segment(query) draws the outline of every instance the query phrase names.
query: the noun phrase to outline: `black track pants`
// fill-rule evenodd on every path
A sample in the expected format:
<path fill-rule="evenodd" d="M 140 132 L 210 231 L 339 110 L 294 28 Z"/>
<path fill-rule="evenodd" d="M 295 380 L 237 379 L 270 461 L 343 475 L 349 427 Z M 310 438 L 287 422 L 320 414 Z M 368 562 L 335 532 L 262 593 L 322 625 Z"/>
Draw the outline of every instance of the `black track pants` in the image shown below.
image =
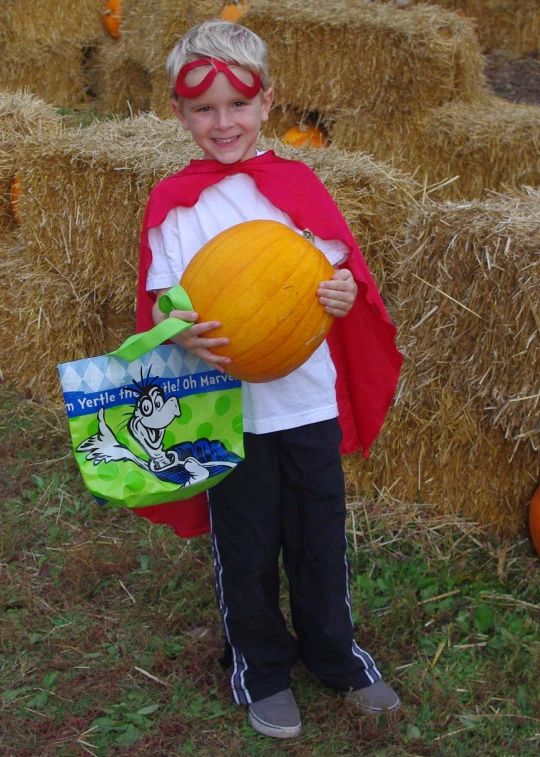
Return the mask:
<path fill-rule="evenodd" d="M 351 614 L 346 553 L 344 484 L 339 447 L 341 436 L 337 418 L 289 430 L 259 435 L 245 433 L 246 459 L 238 468 L 209 492 L 215 566 L 216 592 L 225 630 L 233 655 L 232 688 L 236 703 L 248 704 L 288 688 L 292 666 L 299 656 L 307 668 L 325 684 L 341 691 L 365 687 L 381 677 L 371 656 L 354 642 Z M 291 615 L 296 638 L 289 633 L 279 606 L 279 583 L 278 560 L 281 551 L 290 586 Z"/>

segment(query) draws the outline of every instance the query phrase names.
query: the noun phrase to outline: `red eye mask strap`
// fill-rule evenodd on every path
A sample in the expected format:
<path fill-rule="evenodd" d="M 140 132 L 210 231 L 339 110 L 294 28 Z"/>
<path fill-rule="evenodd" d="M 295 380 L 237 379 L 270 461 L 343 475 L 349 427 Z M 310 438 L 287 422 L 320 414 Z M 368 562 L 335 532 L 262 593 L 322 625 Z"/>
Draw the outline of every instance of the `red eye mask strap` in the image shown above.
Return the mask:
<path fill-rule="evenodd" d="M 228 64 L 222 61 L 210 58 L 201 58 L 184 65 L 179 72 L 175 86 L 175 92 L 180 96 L 186 98 L 194 98 L 207 91 L 212 84 L 219 71 L 224 72 L 232 86 L 247 98 L 252 98 L 256 96 L 260 90 L 262 86 L 261 78 L 257 73 L 250 72 L 254 80 L 252 85 L 248 85 L 242 81 L 233 73 Z M 194 86 L 188 86 L 185 81 L 186 75 L 192 70 L 198 67 L 212 65 L 211 69 L 200 83 Z"/>

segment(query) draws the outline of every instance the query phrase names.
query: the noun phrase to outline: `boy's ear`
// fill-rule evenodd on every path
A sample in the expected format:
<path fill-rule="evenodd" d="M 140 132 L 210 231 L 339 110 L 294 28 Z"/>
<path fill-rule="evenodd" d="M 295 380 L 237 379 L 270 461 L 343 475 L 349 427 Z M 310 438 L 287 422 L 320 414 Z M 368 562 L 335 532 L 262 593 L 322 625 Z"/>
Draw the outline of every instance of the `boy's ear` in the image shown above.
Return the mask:
<path fill-rule="evenodd" d="M 180 122 L 184 130 L 189 130 L 188 124 L 185 118 L 182 106 L 178 98 L 172 97 L 170 103 L 171 101 L 171 107 L 176 117 Z"/>
<path fill-rule="evenodd" d="M 268 89 L 264 90 L 263 95 L 262 107 L 261 116 L 261 121 L 266 122 L 268 119 L 270 110 L 274 100 L 274 91 L 270 86 Z"/>

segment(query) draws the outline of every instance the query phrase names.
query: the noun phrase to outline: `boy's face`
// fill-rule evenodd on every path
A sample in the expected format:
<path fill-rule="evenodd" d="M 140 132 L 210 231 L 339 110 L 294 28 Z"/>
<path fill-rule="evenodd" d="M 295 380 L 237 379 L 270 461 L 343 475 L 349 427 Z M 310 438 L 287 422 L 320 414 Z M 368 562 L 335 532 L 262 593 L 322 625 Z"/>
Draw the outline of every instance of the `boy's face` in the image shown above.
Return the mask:
<path fill-rule="evenodd" d="M 271 88 L 250 98 L 240 93 L 230 82 L 224 72 L 219 72 L 212 84 L 204 93 L 194 98 L 173 99 L 171 103 L 174 112 L 185 130 L 190 131 L 194 139 L 204 152 L 205 158 L 214 159 L 224 164 L 229 164 L 250 159 L 256 155 L 256 142 L 262 122 L 267 120 L 274 96 Z M 196 86 L 208 72 L 209 68 L 205 66 L 189 72 L 186 77 L 186 83 L 190 86 Z M 236 76 L 250 86 L 254 82 L 250 72 L 240 67 L 230 66 Z"/>

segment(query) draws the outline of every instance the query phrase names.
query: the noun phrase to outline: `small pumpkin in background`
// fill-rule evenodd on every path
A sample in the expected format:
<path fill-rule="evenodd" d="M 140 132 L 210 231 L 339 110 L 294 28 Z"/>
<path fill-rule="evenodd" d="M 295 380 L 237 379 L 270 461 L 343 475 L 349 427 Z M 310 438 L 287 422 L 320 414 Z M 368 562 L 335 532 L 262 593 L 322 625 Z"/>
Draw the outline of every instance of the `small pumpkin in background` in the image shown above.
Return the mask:
<path fill-rule="evenodd" d="M 316 293 L 320 283 L 332 279 L 334 269 L 322 252 L 312 244 L 310 232 L 299 233 L 278 221 L 258 220 L 240 223 L 218 234 L 198 251 L 186 268 L 180 282 L 188 294 L 201 322 L 220 321 L 221 327 L 206 334 L 209 338 L 229 337 L 229 345 L 212 349 L 214 353 L 231 358 L 231 363 L 226 368 L 228 374 L 248 382 L 259 383 L 284 377 L 304 363 L 323 341 L 333 321 L 319 301 Z"/>
<path fill-rule="evenodd" d="M 12 182 L 10 192 L 10 200 L 12 212 L 15 219 L 18 224 L 20 224 L 20 217 L 18 212 L 18 208 L 21 192 L 21 182 L 19 177 L 15 176 Z"/>
<path fill-rule="evenodd" d="M 536 490 L 531 500 L 529 508 L 529 529 L 532 541 L 537 553 L 540 555 L 540 485 Z"/>
<path fill-rule="evenodd" d="M 120 28 L 121 22 L 121 13 L 120 15 L 122 0 L 107 0 L 103 17 L 104 23 L 109 33 L 113 38 L 118 39 L 121 37 L 121 32 Z"/>
<path fill-rule="evenodd" d="M 326 136 L 323 131 L 314 126 L 303 125 L 299 125 L 290 128 L 282 137 L 282 141 L 286 144 L 296 147 L 308 146 L 317 148 L 328 147 L 328 141 Z"/>
<path fill-rule="evenodd" d="M 218 17 L 221 20 L 237 23 L 249 8 L 249 3 L 245 0 L 238 0 L 238 2 L 231 3 L 224 6 Z"/>

